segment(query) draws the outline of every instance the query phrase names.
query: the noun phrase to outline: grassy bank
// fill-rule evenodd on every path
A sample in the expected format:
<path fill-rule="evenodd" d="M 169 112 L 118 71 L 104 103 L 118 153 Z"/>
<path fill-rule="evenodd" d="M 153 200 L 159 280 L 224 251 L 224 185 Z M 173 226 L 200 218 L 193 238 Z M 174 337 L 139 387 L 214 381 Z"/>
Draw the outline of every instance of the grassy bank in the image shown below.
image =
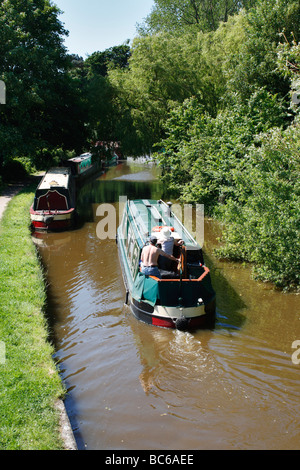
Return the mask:
<path fill-rule="evenodd" d="M 53 348 L 49 341 L 47 321 L 44 314 L 46 294 L 43 275 L 30 234 L 29 225 L 29 209 L 33 196 L 33 188 L 27 188 L 10 202 L 0 222 L 0 404 L 0 450 L 55 450 L 64 448 L 59 431 L 59 413 L 55 406 L 55 401 L 65 393 L 60 378 L 52 358 Z"/>

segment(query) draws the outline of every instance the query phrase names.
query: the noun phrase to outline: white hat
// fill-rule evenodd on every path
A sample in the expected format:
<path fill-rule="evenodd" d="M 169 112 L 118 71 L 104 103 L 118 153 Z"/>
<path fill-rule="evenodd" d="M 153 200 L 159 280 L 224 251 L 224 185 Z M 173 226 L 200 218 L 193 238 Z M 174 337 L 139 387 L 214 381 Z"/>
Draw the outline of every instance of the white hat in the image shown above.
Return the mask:
<path fill-rule="evenodd" d="M 160 238 L 166 239 L 166 240 L 170 239 L 171 235 L 171 230 L 167 227 L 163 227 L 160 232 Z"/>

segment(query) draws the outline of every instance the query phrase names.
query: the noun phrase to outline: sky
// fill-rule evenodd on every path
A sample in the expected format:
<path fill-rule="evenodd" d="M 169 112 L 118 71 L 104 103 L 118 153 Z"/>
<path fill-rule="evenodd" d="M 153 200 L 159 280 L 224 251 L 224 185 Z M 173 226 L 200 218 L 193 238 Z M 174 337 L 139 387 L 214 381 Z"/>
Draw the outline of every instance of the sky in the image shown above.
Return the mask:
<path fill-rule="evenodd" d="M 132 40 L 137 36 L 136 25 L 142 22 L 151 11 L 154 4 L 154 0 L 52 0 L 63 13 L 59 15 L 59 19 L 64 25 L 65 29 L 69 31 L 69 35 L 65 40 L 65 44 L 70 54 L 77 54 L 85 59 L 89 55 L 96 51 L 103 51 L 111 47 L 120 45 L 124 43 L 128 40 Z"/>

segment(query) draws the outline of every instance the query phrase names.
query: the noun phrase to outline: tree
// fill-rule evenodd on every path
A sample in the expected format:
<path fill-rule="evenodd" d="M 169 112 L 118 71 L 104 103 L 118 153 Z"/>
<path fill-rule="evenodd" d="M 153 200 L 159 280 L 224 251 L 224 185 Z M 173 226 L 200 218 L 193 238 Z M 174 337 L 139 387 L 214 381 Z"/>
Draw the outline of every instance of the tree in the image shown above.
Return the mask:
<path fill-rule="evenodd" d="M 155 5 L 150 14 L 146 19 L 144 25 L 140 26 L 140 32 L 154 34 L 161 31 L 165 31 L 175 33 L 183 32 L 188 30 L 201 31 L 207 32 L 216 30 L 219 26 L 220 22 L 227 22 L 229 17 L 237 13 L 243 8 L 249 8 L 255 4 L 257 0 L 224 0 L 220 1 L 212 0 L 155 0 Z"/>
<path fill-rule="evenodd" d="M 287 97 L 289 90 L 289 82 L 282 74 L 278 68 L 277 62 L 278 46 L 281 41 L 282 34 L 284 31 L 289 42 L 291 40 L 299 41 L 300 8 L 300 4 L 298 0 L 261 0 L 256 7 L 250 10 L 247 15 L 247 20 L 245 24 L 245 40 L 243 45 L 236 52 L 230 71 L 231 76 L 230 85 L 233 93 L 238 92 L 246 101 L 256 88 L 265 87 L 271 94 L 280 94 L 281 97 Z"/>
<path fill-rule="evenodd" d="M 124 68 L 128 67 L 128 61 L 131 55 L 130 48 L 128 44 L 122 44 L 124 45 L 116 46 L 112 47 L 102 52 L 95 52 L 90 55 L 85 61 L 85 67 L 89 74 L 100 75 L 104 77 L 108 75 L 107 74 L 109 68 Z"/>
<path fill-rule="evenodd" d="M 128 61 L 131 54 L 130 48 L 127 43 L 122 45 L 112 47 L 101 52 L 99 51 L 93 53 L 86 59 L 76 56 L 71 56 L 72 66 L 71 74 L 76 84 L 80 94 L 82 104 L 84 109 L 85 123 L 85 127 L 88 132 L 90 142 L 99 140 L 110 141 L 118 140 L 116 128 L 116 119 L 115 110 L 113 106 L 114 90 L 108 78 L 108 72 L 111 70 L 123 70 L 128 68 Z"/>
<path fill-rule="evenodd" d="M 62 24 L 58 19 L 59 9 L 48 0 L 6 0 L 0 2 L 0 78 L 6 83 L 7 95 L 7 104 L 0 109 L 0 131 L 2 138 L 0 142 L 0 158 L 5 161 L 16 155 L 27 155 L 34 156 L 42 147 L 61 145 L 68 147 L 81 147 L 82 141 L 79 137 L 83 128 L 82 117 L 78 111 L 77 91 L 68 73 L 70 62 L 63 44 L 63 38 L 67 33 Z"/>
<path fill-rule="evenodd" d="M 158 35 L 139 37 L 133 42 L 132 51 L 128 69 L 110 71 L 108 77 L 115 90 L 117 108 L 116 119 L 119 119 L 120 126 L 123 130 L 122 142 L 130 137 L 130 141 L 134 140 L 136 147 L 135 151 L 143 153 L 151 151 L 153 144 L 159 141 L 164 135 L 163 124 L 167 118 L 169 111 L 188 98 L 196 96 L 209 112 L 214 114 L 218 105 L 219 93 L 222 94 L 222 71 L 212 66 L 211 53 L 209 45 L 210 38 L 199 32 L 199 35 L 185 34 L 180 37 L 176 37 L 167 33 L 162 33 Z"/>

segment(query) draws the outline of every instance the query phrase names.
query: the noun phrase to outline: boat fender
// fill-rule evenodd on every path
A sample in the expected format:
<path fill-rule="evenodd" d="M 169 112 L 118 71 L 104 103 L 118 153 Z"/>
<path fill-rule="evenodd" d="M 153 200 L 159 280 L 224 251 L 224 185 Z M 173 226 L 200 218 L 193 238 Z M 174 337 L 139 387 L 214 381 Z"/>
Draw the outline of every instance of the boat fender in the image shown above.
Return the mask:
<path fill-rule="evenodd" d="M 126 291 L 125 304 L 128 305 L 129 293 L 129 291 Z"/>
<path fill-rule="evenodd" d="M 45 216 L 44 218 L 44 222 L 47 226 L 48 225 L 53 221 L 54 217 L 55 216 Z"/>
<path fill-rule="evenodd" d="M 187 331 L 189 323 L 189 320 L 183 316 L 179 318 L 175 321 L 175 327 L 180 331 Z"/>
<path fill-rule="evenodd" d="M 161 228 L 167 228 L 171 231 L 174 232 L 174 227 L 168 226 L 155 226 L 154 228 L 153 226 L 152 232 L 159 232 L 163 229 Z"/>

